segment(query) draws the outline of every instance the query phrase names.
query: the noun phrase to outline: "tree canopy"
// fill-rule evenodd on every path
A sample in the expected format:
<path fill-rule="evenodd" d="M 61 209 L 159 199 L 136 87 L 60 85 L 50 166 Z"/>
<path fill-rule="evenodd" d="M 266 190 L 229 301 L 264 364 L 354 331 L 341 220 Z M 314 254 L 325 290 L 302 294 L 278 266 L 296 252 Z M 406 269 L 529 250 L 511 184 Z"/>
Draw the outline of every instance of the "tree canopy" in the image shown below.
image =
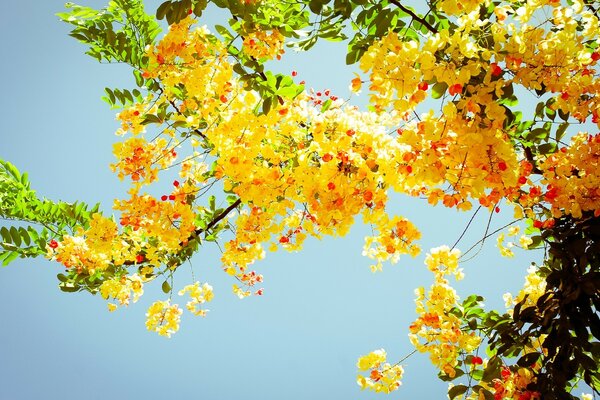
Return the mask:
<path fill-rule="evenodd" d="M 233 293 L 241 298 L 263 295 L 263 275 L 253 268 L 270 250 L 298 251 L 308 237 L 344 236 L 359 217 L 373 229 L 365 241 L 363 254 L 373 260 L 373 273 L 408 256 L 419 255 L 421 232 L 409 217 L 389 212 L 393 193 L 419 198 L 430 205 L 493 214 L 505 203 L 514 209 L 514 222 L 481 238 L 495 237 L 502 256 L 511 257 L 514 248 L 543 249 L 543 259 L 529 269 L 524 288 L 515 296 L 506 296 L 506 310 L 486 310 L 479 293 L 460 299 L 450 281 L 462 279 L 460 264 L 474 250 L 458 251 L 458 242 L 430 249 L 424 259 L 433 281 L 429 288 L 416 288 L 416 320 L 407 328 L 416 352 L 427 353 L 453 399 L 576 399 L 573 389 L 582 381 L 595 393 L 600 393 L 600 319 L 597 314 L 600 303 L 600 185 L 599 82 L 600 36 L 598 5 L 590 0 L 557 1 L 553 0 L 431 0 L 417 9 L 400 0 L 321 0 L 284 2 L 271 0 L 172 0 L 163 2 L 153 15 L 146 13 L 142 0 L 111 0 L 103 10 L 68 3 L 58 17 L 72 26 L 71 36 L 88 46 L 86 53 L 101 62 L 127 64 L 133 75 L 132 88 L 106 88 L 104 100 L 119 111 L 112 171 L 130 186 L 125 198 L 115 199 L 112 216 L 85 202 L 70 203 L 40 198 L 30 186 L 27 176 L 7 161 L 0 160 L 0 216 L 17 224 L 0 228 L 0 259 L 5 266 L 18 258 L 45 257 L 65 266 L 58 278 L 61 291 L 100 294 L 111 311 L 140 299 L 146 286 L 156 281 L 168 298 L 154 302 L 147 311 L 146 329 L 168 337 L 177 332 L 183 311 L 172 295 L 183 296 L 189 314 L 207 316 L 206 304 L 214 298 L 210 283 L 195 281 L 182 287 L 172 287 L 178 268 L 210 242 L 222 246 L 222 270 L 231 276 Z M 346 63 L 358 69 L 350 89 L 368 95 L 368 106 L 361 107 L 329 91 L 317 92 L 304 86 L 295 73 L 276 73 L 276 63 L 290 50 L 308 51 L 321 39 L 347 46 Z M 401 387 L 403 360 L 389 360 L 381 348 L 358 359 L 358 386 L 387 394 Z M 228 12 L 222 25 L 203 26 L 203 15 L 209 3 Z M 529 95 L 539 102 L 530 109 L 518 101 Z"/>

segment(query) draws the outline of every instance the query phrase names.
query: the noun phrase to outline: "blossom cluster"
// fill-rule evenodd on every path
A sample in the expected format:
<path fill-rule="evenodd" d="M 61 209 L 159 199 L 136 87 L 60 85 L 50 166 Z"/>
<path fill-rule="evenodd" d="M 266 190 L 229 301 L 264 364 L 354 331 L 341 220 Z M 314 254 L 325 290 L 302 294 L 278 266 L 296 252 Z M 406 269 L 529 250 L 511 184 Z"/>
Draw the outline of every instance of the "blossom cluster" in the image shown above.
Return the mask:
<path fill-rule="evenodd" d="M 397 364 L 392 365 L 386 362 L 387 354 L 384 349 L 379 349 L 360 357 L 357 363 L 357 368 L 362 372 L 368 372 L 367 376 L 360 374 L 357 377 L 357 382 L 361 389 L 366 389 L 382 393 L 389 393 L 398 389 L 401 385 L 401 381 L 404 371 L 402 366 Z"/>
<path fill-rule="evenodd" d="M 480 346 L 481 338 L 473 332 L 467 332 L 462 329 L 463 320 L 451 311 L 459 306 L 457 292 L 450 286 L 446 276 L 453 275 L 458 278 L 462 278 L 462 273 L 458 267 L 458 259 L 460 251 L 443 246 L 431 250 L 426 259 L 426 264 L 434 275 L 434 282 L 426 294 L 423 287 L 416 290 L 416 310 L 419 317 L 409 327 L 410 332 L 409 337 L 411 342 L 419 351 L 428 353 L 432 363 L 444 373 L 451 377 L 455 377 L 455 368 L 458 363 L 459 355 L 472 352 Z"/>

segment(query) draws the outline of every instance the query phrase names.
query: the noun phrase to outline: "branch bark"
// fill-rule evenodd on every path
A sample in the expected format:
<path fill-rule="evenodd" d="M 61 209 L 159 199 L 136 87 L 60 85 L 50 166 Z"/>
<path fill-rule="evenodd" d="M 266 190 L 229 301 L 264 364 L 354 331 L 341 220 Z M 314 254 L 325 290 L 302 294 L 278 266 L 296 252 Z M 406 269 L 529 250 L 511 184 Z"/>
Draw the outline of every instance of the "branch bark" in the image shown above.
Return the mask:
<path fill-rule="evenodd" d="M 415 12 L 410 9 L 406 7 L 398 0 L 389 0 L 389 2 L 395 5 L 399 8 L 404 12 L 408 14 L 416 21 L 420 23 L 426 27 L 430 32 L 434 33 L 438 33 L 438 30 L 430 24 L 424 19 L 416 14 Z"/>
<path fill-rule="evenodd" d="M 203 232 L 207 231 L 213 227 L 224 218 L 233 210 L 238 207 L 241 203 L 241 199 L 238 199 L 228 207 L 216 217 L 204 228 L 199 228 L 194 231 L 194 235 L 188 239 L 193 239 Z"/>

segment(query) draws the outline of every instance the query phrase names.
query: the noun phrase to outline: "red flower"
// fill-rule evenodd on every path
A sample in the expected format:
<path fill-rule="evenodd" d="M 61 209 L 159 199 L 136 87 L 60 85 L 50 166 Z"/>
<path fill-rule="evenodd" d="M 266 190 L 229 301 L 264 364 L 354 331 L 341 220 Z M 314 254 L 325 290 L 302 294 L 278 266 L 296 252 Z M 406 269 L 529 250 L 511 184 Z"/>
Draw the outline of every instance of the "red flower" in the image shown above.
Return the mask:
<path fill-rule="evenodd" d="M 423 81 L 418 84 L 418 89 L 424 91 L 426 91 L 428 88 L 428 83 L 424 81 Z"/>
<path fill-rule="evenodd" d="M 453 85 L 449 87 L 449 94 L 454 95 L 461 94 L 463 89 L 463 86 L 464 85 L 456 83 L 458 84 L 453 84 Z"/>
<path fill-rule="evenodd" d="M 58 247 L 58 242 L 56 240 L 52 239 L 49 243 L 50 244 L 48 244 L 50 248 L 55 249 Z"/>
<path fill-rule="evenodd" d="M 503 71 L 501 67 L 496 63 L 491 63 L 490 66 L 492 76 L 498 76 L 502 75 Z"/>
<path fill-rule="evenodd" d="M 334 190 L 336 187 L 334 183 L 333 182 L 329 182 L 327 186 L 329 190 Z"/>
<path fill-rule="evenodd" d="M 179 187 L 180 184 L 179 181 L 175 180 L 173 182 L 173 186 L 178 187 Z"/>
<path fill-rule="evenodd" d="M 378 382 L 383 376 L 383 375 L 380 371 L 376 370 L 371 370 L 370 375 L 370 377 L 373 381 Z"/>
<path fill-rule="evenodd" d="M 325 154 L 324 154 L 322 158 L 324 162 L 328 162 L 332 160 L 333 156 L 331 154 L 327 153 Z"/>
<path fill-rule="evenodd" d="M 136 257 L 136 263 L 141 263 L 145 260 L 145 256 L 142 254 L 138 254 Z"/>
<path fill-rule="evenodd" d="M 546 200 L 551 201 L 553 201 L 558 196 L 558 192 L 557 188 L 550 186 L 549 185 L 548 190 L 545 195 Z"/>
<path fill-rule="evenodd" d="M 471 361 L 472 365 L 482 365 L 483 363 L 483 362 L 482 358 L 478 356 L 474 356 Z"/>

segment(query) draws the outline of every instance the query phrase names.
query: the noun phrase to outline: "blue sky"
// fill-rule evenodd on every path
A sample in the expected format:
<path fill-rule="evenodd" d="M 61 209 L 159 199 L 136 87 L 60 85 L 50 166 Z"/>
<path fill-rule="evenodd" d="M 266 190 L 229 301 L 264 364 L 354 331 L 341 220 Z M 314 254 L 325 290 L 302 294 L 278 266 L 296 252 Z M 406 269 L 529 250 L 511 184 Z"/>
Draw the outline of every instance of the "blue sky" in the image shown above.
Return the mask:
<path fill-rule="evenodd" d="M 144 329 L 145 310 L 152 301 L 163 298 L 158 281 L 137 304 L 110 314 L 100 296 L 60 293 L 55 274 L 62 272 L 61 265 L 44 260 L 18 260 L 0 271 L 0 296 L 3 320 L 0 336 L 0 399 L 135 399 L 184 398 L 209 400 L 248 399 L 372 399 L 386 397 L 360 391 L 355 382 L 357 357 L 373 350 L 385 347 L 392 362 L 413 351 L 407 339 L 408 325 L 415 319 L 413 288 L 431 285 L 432 279 L 423 264 L 424 255 L 401 259 L 399 265 L 385 265 L 383 273 L 371 274 L 369 260 L 361 256 L 362 241 L 369 228 L 357 225 L 347 237 L 308 241 L 302 253 L 274 253 L 255 266 L 265 277 L 265 296 L 240 300 L 231 293 L 232 280 L 221 271 L 217 248 L 203 248 L 192 261 L 196 274 L 213 285 L 216 295 L 207 318 L 201 320 L 184 313 L 180 332 L 168 340 Z M 104 87 L 132 87 L 131 70 L 121 65 L 101 65 L 84 54 L 84 47 L 67 36 L 69 29 L 53 15 L 64 8 L 61 0 L 9 2 L 4 4 L 0 27 L 4 51 L 0 74 L 4 78 L 0 100 L 0 156 L 29 174 L 34 188 L 42 195 L 55 200 L 101 202 L 108 216 L 113 198 L 125 196 L 125 187 L 110 170 L 117 113 L 100 100 Z M 477 258 L 463 265 L 467 278 L 457 286 L 462 296 L 477 292 L 488 297 L 487 305 L 502 307 L 501 293 L 518 291 L 533 254 L 518 255 L 514 260 L 501 259 L 492 239 Z M 345 97 L 354 69 L 344 65 L 344 44 L 324 43 L 308 54 L 285 54 L 281 72 L 295 71 L 317 90 L 328 88 Z M 422 249 L 454 243 L 471 215 L 438 208 L 432 209 L 419 200 L 394 197 L 393 210 L 411 219 L 423 232 Z M 446 384 L 437 380 L 426 356 L 417 354 L 404 362 L 405 376 L 401 389 L 389 397 L 400 399 L 445 398 Z M 488 216 L 482 212 L 459 248 L 466 249 L 482 236 Z M 499 227 L 512 214 L 506 205 L 502 213 L 493 219 L 492 226 Z M 90 0 L 84 4 L 100 8 L 104 1 Z M 152 13 L 160 1 L 146 2 Z M 184 273 L 177 286 L 188 284 Z"/>

